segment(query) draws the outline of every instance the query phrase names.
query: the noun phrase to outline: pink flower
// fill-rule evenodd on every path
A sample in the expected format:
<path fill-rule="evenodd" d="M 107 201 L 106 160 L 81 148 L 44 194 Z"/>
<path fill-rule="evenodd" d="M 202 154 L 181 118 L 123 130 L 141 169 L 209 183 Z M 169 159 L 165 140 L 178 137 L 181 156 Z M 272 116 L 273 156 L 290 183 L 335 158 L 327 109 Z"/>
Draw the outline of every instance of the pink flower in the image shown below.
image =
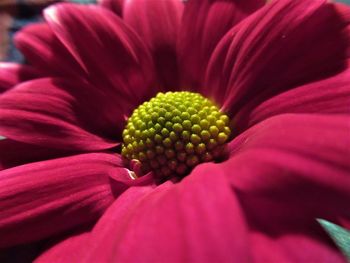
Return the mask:
<path fill-rule="evenodd" d="M 262 6 L 262 1 L 192 0 L 185 4 L 176 0 L 129 0 L 124 2 L 115 0 L 102 3 L 124 19 L 102 7 L 59 4 L 45 10 L 45 24 L 29 26 L 16 36 L 17 45 L 25 55 L 31 66 L 0 64 L 0 90 L 5 91 L 0 97 L 0 134 L 8 138 L 0 141 L 0 246 L 4 248 L 49 239 L 53 247 L 42 249 L 38 262 L 341 262 L 345 260 L 318 224 L 315 218 L 323 218 L 350 228 L 350 109 L 349 30 L 350 10 L 345 6 L 318 0 L 278 0 Z M 168 181 L 160 185 L 153 184 L 153 173 L 133 180 L 118 153 L 125 120 L 135 108 L 158 92 L 167 90 L 189 90 L 198 92 L 217 101 L 235 122 L 234 137 L 228 144 L 229 158 L 221 163 L 205 163 L 199 165 L 179 183 Z"/>

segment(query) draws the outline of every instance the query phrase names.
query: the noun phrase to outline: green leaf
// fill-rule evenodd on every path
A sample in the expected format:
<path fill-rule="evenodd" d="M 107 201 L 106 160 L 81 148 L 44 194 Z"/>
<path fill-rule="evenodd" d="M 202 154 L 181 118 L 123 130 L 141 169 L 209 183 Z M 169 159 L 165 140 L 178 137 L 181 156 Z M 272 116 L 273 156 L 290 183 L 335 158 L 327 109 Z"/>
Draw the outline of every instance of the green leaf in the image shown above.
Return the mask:
<path fill-rule="evenodd" d="M 350 263 L 350 231 L 347 230 L 337 225 L 323 219 L 317 219 L 317 220 L 324 229 L 333 240 L 338 247 L 345 256 Z"/>

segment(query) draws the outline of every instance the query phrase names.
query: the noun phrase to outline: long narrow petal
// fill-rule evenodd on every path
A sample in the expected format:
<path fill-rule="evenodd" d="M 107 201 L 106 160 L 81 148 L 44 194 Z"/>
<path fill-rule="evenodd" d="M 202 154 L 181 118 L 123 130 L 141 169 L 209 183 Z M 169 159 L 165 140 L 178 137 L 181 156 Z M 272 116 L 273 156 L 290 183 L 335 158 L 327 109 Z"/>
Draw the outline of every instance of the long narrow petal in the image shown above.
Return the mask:
<path fill-rule="evenodd" d="M 285 114 L 268 119 L 249 129 L 230 143 L 232 157 L 221 165 L 239 198 L 251 230 L 256 234 L 253 239 L 257 248 L 253 248 L 257 257 L 263 256 L 266 261 L 271 261 L 275 255 L 292 258 L 291 262 L 331 262 L 335 259 L 341 260 L 340 254 L 317 222 L 316 218 L 321 218 L 336 222 L 343 218 L 350 220 L 350 151 L 350 116 L 290 114 Z"/>
<path fill-rule="evenodd" d="M 189 86 L 194 89 L 199 88 L 203 81 L 207 64 L 212 53 L 217 44 L 224 35 L 228 31 L 236 24 L 262 6 L 266 2 L 263 0 L 247 0 L 243 1 L 231 0 L 191 0 L 186 3 L 180 33 L 178 44 L 178 49 L 179 61 L 184 85 Z"/>
<path fill-rule="evenodd" d="M 240 130 L 244 130 L 253 125 L 275 115 L 286 113 L 310 113 L 333 114 L 350 114 L 350 70 L 347 70 L 342 73 L 330 78 L 301 86 L 281 93 L 263 102 L 251 110 L 250 105 L 244 107 L 234 116 L 236 125 Z"/>
<path fill-rule="evenodd" d="M 45 18 L 51 28 L 70 53 L 84 70 L 87 75 L 90 82 L 116 100 L 121 108 L 126 108 L 129 114 L 137 106 L 146 99 L 154 95 L 158 91 L 153 87 L 154 71 L 152 59 L 145 46 L 132 30 L 127 27 L 120 18 L 108 10 L 97 6 L 89 6 L 70 4 L 58 4 L 47 8 L 44 12 Z"/>
<path fill-rule="evenodd" d="M 1 93 L 7 90 L 24 81 L 34 79 L 40 77 L 40 73 L 34 68 L 30 66 L 7 62 L 0 62 L 0 93 Z"/>
<path fill-rule="evenodd" d="M 0 205 L 1 209 L 0 218 L 0 247 L 6 247 L 21 243 L 39 240 L 97 219 L 113 201 L 115 195 L 125 188 L 119 187 L 119 192 L 112 192 L 110 181 L 110 174 L 118 174 L 122 185 L 128 175 L 125 169 L 121 167 L 121 158 L 110 154 L 86 154 L 30 164 L 0 171 Z"/>
<path fill-rule="evenodd" d="M 85 76 L 84 71 L 54 34 L 50 28 L 46 23 L 35 23 L 25 27 L 15 35 L 15 43 L 17 47 L 24 55 L 27 61 L 47 76 L 68 76 L 81 77 Z"/>
<path fill-rule="evenodd" d="M 166 90 L 177 88 L 179 84 L 178 77 L 178 69 L 176 51 L 176 43 L 178 36 L 183 9 L 183 3 L 178 0 L 157 1 L 141 0 L 132 0 L 128 1 L 125 1 L 123 12 L 123 20 L 136 31 L 150 50 L 154 60 L 160 83 Z"/>
<path fill-rule="evenodd" d="M 8 138 L 21 142 L 59 149 L 64 149 L 73 151 L 96 150 L 110 148 L 116 145 L 116 141 L 112 142 L 93 133 L 96 129 L 95 125 L 101 121 L 106 119 L 103 114 L 103 109 L 97 107 L 104 107 L 99 103 L 101 99 L 93 93 L 93 89 L 83 83 L 70 82 L 60 79 L 40 79 L 29 81 L 17 86 L 4 94 L 0 98 L 0 134 Z M 119 121 L 122 117 L 121 114 L 115 116 L 115 121 Z"/>
<path fill-rule="evenodd" d="M 114 261 L 129 262 L 162 262 L 166 261 L 175 262 L 245 262 L 249 261 L 247 234 L 244 221 L 238 204 L 223 174 L 212 165 L 206 165 L 197 169 L 188 177 L 178 184 L 165 183 L 154 190 L 150 188 L 129 188 L 105 214 L 97 224 L 89 236 L 80 236 L 75 240 L 70 240 L 68 244 L 64 242 L 42 257 L 38 262 L 58 261 L 63 262 L 67 251 L 71 251 L 70 246 L 76 247 L 76 255 L 81 255 L 81 262 L 93 262 L 97 261 L 108 262 Z M 88 244 L 89 250 L 82 246 L 78 246 L 79 241 L 82 244 Z"/>
<path fill-rule="evenodd" d="M 306 83 L 328 77 L 346 68 L 349 51 L 349 20 L 350 9 L 338 6 L 323 0 L 298 1 L 288 0 L 273 1 L 249 17 L 225 35 L 212 56 L 207 73 L 206 90 L 207 95 L 213 97 L 222 105 L 224 110 L 229 112 L 233 115 L 243 106 L 248 104 L 252 108 L 262 101 L 281 92 Z"/>

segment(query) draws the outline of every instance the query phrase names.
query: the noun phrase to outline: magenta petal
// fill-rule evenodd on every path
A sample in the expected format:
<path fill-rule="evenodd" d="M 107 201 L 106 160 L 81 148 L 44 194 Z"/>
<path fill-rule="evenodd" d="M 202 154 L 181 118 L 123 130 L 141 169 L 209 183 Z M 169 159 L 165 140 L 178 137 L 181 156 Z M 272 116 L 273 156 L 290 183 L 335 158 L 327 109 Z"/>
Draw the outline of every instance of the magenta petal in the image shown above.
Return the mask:
<path fill-rule="evenodd" d="M 349 32 L 348 28 L 350 8 L 342 8 L 322 0 L 303 1 L 285 0 L 272 2 L 249 17 L 228 33 L 222 40 L 213 54 L 208 67 L 205 93 L 209 96 L 213 96 L 222 105 L 224 110 L 228 111 L 233 115 L 243 106 L 249 104 L 251 108 L 255 106 L 265 99 L 284 91 L 303 84 L 330 76 L 344 69 L 347 65 Z"/>
<path fill-rule="evenodd" d="M 32 67 L 30 66 L 13 63 L 0 62 L 0 93 L 1 93 L 11 88 L 21 82 L 28 80 L 34 79 L 40 77 L 40 75 L 38 71 Z"/>
<path fill-rule="evenodd" d="M 118 173 L 124 182 L 127 171 L 120 167 L 121 163 L 120 157 L 109 154 L 87 154 L 24 165 L 9 169 L 0 172 L 0 205 L 1 209 L 0 218 L 0 247 L 6 247 L 21 243 L 35 241 L 78 226 L 97 219 L 113 201 L 116 193 L 112 192 L 110 182 L 110 174 Z"/>
<path fill-rule="evenodd" d="M 67 239 L 48 250 L 35 261 L 36 263 L 43 262 L 61 262 L 74 261 L 85 262 L 87 257 L 91 257 L 92 248 L 96 246 L 103 245 L 95 243 L 97 237 L 93 236 L 91 232 L 87 232 Z M 145 186 L 143 187 L 133 187 L 126 190 L 125 194 L 120 196 L 117 200 L 104 215 L 104 220 L 111 220 L 110 223 L 99 223 L 98 234 L 102 239 L 104 235 L 108 235 L 108 230 L 112 227 L 111 224 L 114 219 L 113 211 L 117 208 L 121 210 L 126 213 L 130 206 L 132 206 L 134 202 L 138 202 L 153 190 L 153 186 Z M 101 262 L 101 259 L 97 260 Z"/>
<path fill-rule="evenodd" d="M 337 223 L 341 218 L 350 220 L 350 151 L 350 116 L 291 114 L 285 114 L 270 118 L 251 128 L 246 131 L 230 143 L 232 157 L 226 162 L 221 164 L 238 196 L 251 229 L 266 236 L 274 237 L 275 246 L 281 248 L 280 252 L 289 252 L 298 259 L 291 262 L 330 262 L 333 257 L 339 257 L 339 253 L 317 222 L 315 218 L 322 218 Z M 304 239 L 304 249 L 300 249 L 298 240 Z M 285 243 L 279 240 L 290 240 Z"/>
<path fill-rule="evenodd" d="M 241 109 L 235 117 L 235 122 L 239 129 L 243 130 L 263 120 L 278 114 L 289 113 L 311 113 L 334 114 L 350 114 L 350 70 L 347 70 L 342 73 L 330 78 L 295 88 L 282 93 L 267 100 L 252 109 L 248 106 Z"/>
<path fill-rule="evenodd" d="M 122 15 L 124 0 L 97 0 L 98 4 L 110 10 L 116 14 L 120 16 Z"/>
<path fill-rule="evenodd" d="M 125 1 L 123 12 L 123 20 L 135 30 L 149 48 L 154 59 L 160 83 L 166 90 L 177 88 L 179 84 L 178 81 L 178 73 L 176 51 L 176 45 L 183 9 L 183 3 L 178 0 L 157 1 L 141 0 L 131 0 L 129 1 Z"/>
<path fill-rule="evenodd" d="M 25 56 L 26 60 L 32 65 L 48 76 L 67 76 L 84 77 L 84 71 L 57 38 L 47 24 L 41 23 L 35 23 L 27 26 L 16 34 L 15 39 L 16 45 Z"/>
<path fill-rule="evenodd" d="M 176 185 L 168 182 L 153 190 L 149 187 L 128 189 L 103 216 L 86 240 L 79 239 L 88 246 L 79 246 L 77 254 L 84 256 L 81 262 L 112 262 L 116 260 L 124 262 L 246 262 L 250 256 L 248 250 L 249 246 L 246 229 L 238 203 L 221 171 L 213 165 L 205 165 L 195 169 L 191 175 Z M 63 258 L 67 251 L 64 244 L 59 244 L 56 251 L 52 252 L 57 258 Z M 54 257 L 48 257 L 44 262 L 53 261 Z M 77 243 L 72 246 L 78 247 Z"/>
<path fill-rule="evenodd" d="M 243 1 L 223 0 L 192 0 L 186 3 L 178 44 L 178 49 L 179 61 L 183 80 L 185 85 L 195 89 L 200 87 L 204 78 L 207 63 L 214 49 L 224 34 L 236 24 L 253 12 L 265 4 L 265 0 L 247 0 Z"/>
<path fill-rule="evenodd" d="M 93 96 L 93 93 L 85 94 L 89 91 L 83 83 L 78 84 L 73 82 L 68 83 L 60 79 L 39 79 L 26 82 L 18 86 L 3 94 L 0 98 L 0 134 L 8 138 L 25 143 L 54 148 L 74 151 L 93 150 L 99 150 L 114 147 L 116 143 L 96 135 L 88 131 L 89 125 L 99 123 L 95 120 L 105 120 L 102 110 L 99 111 L 95 108 L 101 105 L 95 103 L 94 98 L 98 103 L 98 97 Z M 78 86 L 82 96 L 77 96 L 74 91 Z M 118 120 L 118 115 L 116 115 L 114 120 Z M 119 119 L 121 119 L 121 114 L 119 114 Z M 91 104 L 85 105 L 90 102 Z"/>
<path fill-rule="evenodd" d="M 91 5 L 89 6 L 70 4 L 58 4 L 47 8 L 44 12 L 45 18 L 56 35 L 84 70 L 87 75 L 90 82 L 116 100 L 121 108 L 126 108 L 129 113 L 137 106 L 146 99 L 154 95 L 156 91 L 153 87 L 154 71 L 152 59 L 146 48 L 134 32 L 127 27 L 119 17 L 115 15 L 107 9 Z"/>

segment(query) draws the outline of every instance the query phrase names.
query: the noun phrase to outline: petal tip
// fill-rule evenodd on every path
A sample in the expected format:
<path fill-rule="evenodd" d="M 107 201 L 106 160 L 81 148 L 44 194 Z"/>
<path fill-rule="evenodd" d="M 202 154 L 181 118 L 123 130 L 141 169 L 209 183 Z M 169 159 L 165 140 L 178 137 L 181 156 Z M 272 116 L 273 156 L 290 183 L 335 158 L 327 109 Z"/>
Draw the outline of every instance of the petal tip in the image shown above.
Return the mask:
<path fill-rule="evenodd" d="M 55 5 L 51 6 L 50 6 L 45 9 L 44 8 L 43 14 L 46 20 L 50 20 L 56 23 L 58 23 L 58 21 L 57 6 Z"/>

